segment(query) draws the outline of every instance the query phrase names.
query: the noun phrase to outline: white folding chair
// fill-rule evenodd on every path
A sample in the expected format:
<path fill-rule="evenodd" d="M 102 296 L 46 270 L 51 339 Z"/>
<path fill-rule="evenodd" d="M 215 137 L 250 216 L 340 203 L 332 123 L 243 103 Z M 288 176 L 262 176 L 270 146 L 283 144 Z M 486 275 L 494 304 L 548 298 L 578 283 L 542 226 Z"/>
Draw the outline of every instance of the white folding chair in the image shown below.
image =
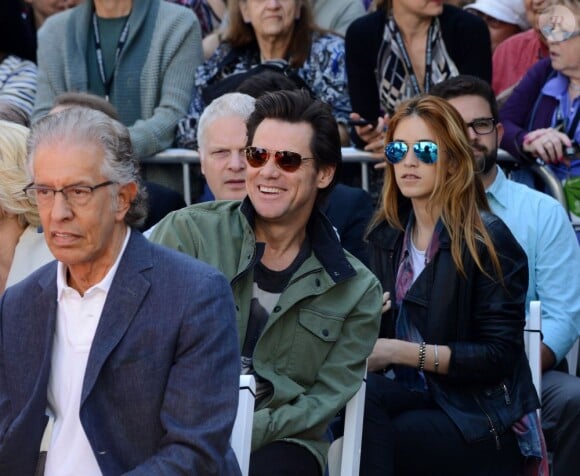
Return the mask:
<path fill-rule="evenodd" d="M 241 375 L 239 387 L 239 400 L 236 417 L 230 440 L 231 447 L 236 455 L 241 470 L 242 476 L 248 476 L 249 472 L 249 465 L 251 449 L 252 432 L 254 408 L 256 390 L 255 379 L 253 375 Z"/>
<path fill-rule="evenodd" d="M 526 352 L 530 367 L 533 383 L 536 389 L 538 396 L 541 401 L 541 380 L 542 376 L 541 359 L 541 301 L 531 301 L 530 306 L 529 313 L 524 330 L 524 340 Z"/>
<path fill-rule="evenodd" d="M 359 472 L 361 451 L 362 435 L 366 386 L 366 372 L 359 389 L 346 405 L 343 436 L 334 440 L 330 446 L 328 453 L 328 476 L 358 476 Z"/>

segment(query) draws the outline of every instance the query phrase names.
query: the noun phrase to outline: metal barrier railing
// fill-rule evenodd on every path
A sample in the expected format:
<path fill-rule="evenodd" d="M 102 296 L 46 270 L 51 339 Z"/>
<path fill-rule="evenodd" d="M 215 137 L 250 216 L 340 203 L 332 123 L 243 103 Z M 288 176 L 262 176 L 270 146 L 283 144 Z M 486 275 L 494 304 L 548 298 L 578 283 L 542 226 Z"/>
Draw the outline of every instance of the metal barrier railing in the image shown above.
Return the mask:
<path fill-rule="evenodd" d="M 186 149 L 170 148 L 155 155 L 141 160 L 143 163 L 154 164 L 182 164 L 182 170 L 184 200 L 189 206 L 192 202 L 190 174 L 190 165 L 199 165 L 200 161 L 198 151 Z M 498 162 L 513 169 L 528 167 L 546 186 L 548 193 L 556 199 L 567 209 L 567 204 L 562 185 L 560 181 L 548 167 L 536 164 L 530 165 L 524 165 L 504 150 L 500 149 L 498 153 Z M 361 186 L 364 190 L 369 191 L 369 164 L 373 164 L 377 161 L 373 154 L 351 147 L 342 147 L 342 153 L 343 163 L 360 163 Z"/>
<path fill-rule="evenodd" d="M 527 167 L 535 176 L 539 178 L 546 187 L 546 192 L 560 202 L 566 211 L 568 211 L 568 207 L 562 184 L 552 170 L 548 167 L 544 165 L 534 164 L 525 164 L 522 160 L 515 158 L 503 149 L 499 149 L 497 160 L 500 165 L 510 170 L 515 170 Z"/>
<path fill-rule="evenodd" d="M 170 148 L 149 157 L 140 160 L 145 164 L 182 164 L 183 192 L 184 198 L 188 206 L 192 203 L 190 171 L 191 165 L 199 165 L 200 161 L 199 154 L 197 151 L 186 149 Z M 352 147 L 342 148 L 343 162 L 356 163 L 360 163 L 361 183 L 361 187 L 367 191 L 369 190 L 369 164 L 376 161 L 370 153 L 353 148 Z"/>

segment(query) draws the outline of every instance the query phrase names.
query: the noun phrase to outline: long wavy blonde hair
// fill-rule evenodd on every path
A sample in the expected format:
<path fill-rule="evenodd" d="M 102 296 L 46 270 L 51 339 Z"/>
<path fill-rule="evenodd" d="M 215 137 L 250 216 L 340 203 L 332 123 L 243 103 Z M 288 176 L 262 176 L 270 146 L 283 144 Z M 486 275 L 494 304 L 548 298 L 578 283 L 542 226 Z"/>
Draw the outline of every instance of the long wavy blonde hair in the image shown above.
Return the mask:
<path fill-rule="evenodd" d="M 451 250 L 454 263 L 461 274 L 466 275 L 462 259 L 462 251 L 464 243 L 479 269 L 486 274 L 477 249 L 477 242 L 482 242 L 488 250 L 497 275 L 501 279 L 502 273 L 497 253 L 480 215 L 481 211 L 490 211 L 482 182 L 475 172 L 475 163 L 465 124 L 458 112 L 444 100 L 434 96 L 424 95 L 409 100 L 400 104 L 390 121 L 386 136 L 386 143 L 392 141 L 398 125 L 402 120 L 411 117 L 417 117 L 423 120 L 436 138 L 436 142 L 440 152 L 436 164 L 436 178 L 434 187 L 429 200 L 429 213 L 439 213 L 451 239 Z M 371 227 L 382 221 L 386 221 L 390 226 L 404 230 L 399 213 L 401 201 L 409 199 L 403 197 L 396 182 L 393 165 L 387 162 L 383 189 L 381 206 L 372 220 Z"/>

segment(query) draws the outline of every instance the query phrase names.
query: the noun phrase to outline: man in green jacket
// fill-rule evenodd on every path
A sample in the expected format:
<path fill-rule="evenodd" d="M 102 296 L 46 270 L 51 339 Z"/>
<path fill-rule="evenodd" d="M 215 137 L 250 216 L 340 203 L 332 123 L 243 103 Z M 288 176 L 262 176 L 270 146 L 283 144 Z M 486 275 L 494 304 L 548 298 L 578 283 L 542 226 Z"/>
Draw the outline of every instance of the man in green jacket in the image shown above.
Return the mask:
<path fill-rule="evenodd" d="M 280 91 L 257 98 L 255 109 L 248 121 L 248 135 L 246 184 L 248 195 L 244 201 L 219 201 L 195 205 L 171 214 L 158 224 L 151 237 L 154 241 L 190 254 L 217 267 L 229 278 L 235 297 L 243 373 L 253 373 L 258 383 L 253 429 L 250 474 L 320 476 L 324 469 L 328 445 L 325 434 L 329 422 L 360 387 L 368 357 L 378 333 L 382 300 L 381 285 L 368 269 L 342 248 L 332 225 L 319 209 L 335 184 L 341 157 L 339 132 L 330 108 L 304 91 Z"/>

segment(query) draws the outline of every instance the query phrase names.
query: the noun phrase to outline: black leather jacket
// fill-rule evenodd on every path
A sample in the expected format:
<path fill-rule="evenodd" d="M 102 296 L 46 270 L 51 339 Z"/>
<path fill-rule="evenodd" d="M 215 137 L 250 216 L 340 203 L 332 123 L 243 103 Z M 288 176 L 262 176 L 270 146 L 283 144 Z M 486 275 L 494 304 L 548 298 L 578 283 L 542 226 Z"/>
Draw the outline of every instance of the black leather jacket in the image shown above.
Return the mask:
<path fill-rule="evenodd" d="M 497 438 L 525 414 L 539 407 L 523 345 L 523 330 L 525 323 L 525 300 L 528 278 L 526 255 L 504 223 L 493 214 L 483 213 L 482 217 L 495 245 L 503 272 L 503 285 L 491 279 L 479 270 L 466 247 L 462 253 L 466 276 L 462 276 L 456 268 L 451 255 L 450 238 L 445 228 L 441 234 L 439 251 L 410 288 L 404 299 L 409 317 L 428 344 L 448 345 L 452 351 L 448 376 L 425 372 L 429 387 L 435 401 L 459 427 L 467 441 L 471 442 L 493 437 Z M 382 222 L 369 232 L 370 266 L 380 280 L 384 290 L 395 296 L 395 279 L 403 243 L 404 233 Z M 394 337 L 394 326 L 398 308 L 393 298 L 393 308 L 383 315 L 380 337 Z M 496 275 L 489 255 L 481 243 L 480 255 L 484 268 L 490 276 Z"/>

